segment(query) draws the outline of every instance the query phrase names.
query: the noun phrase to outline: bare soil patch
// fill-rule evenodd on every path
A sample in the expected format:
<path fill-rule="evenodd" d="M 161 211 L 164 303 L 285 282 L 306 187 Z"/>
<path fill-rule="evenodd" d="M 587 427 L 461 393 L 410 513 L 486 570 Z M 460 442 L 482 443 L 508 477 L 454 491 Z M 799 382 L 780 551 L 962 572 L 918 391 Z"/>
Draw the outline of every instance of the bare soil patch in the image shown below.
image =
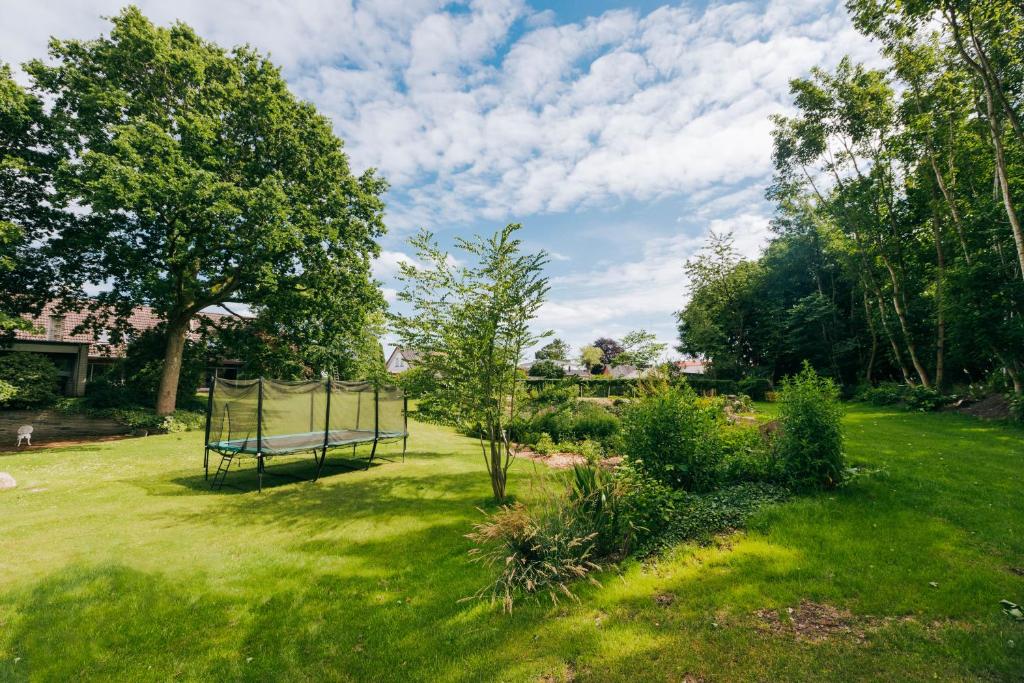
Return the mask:
<path fill-rule="evenodd" d="M 795 608 L 787 608 L 781 611 L 773 609 L 764 609 L 754 612 L 762 621 L 765 628 L 773 633 L 780 634 L 791 634 L 798 640 L 815 643 L 826 641 L 837 636 L 850 637 L 862 642 L 865 638 L 864 620 L 855 618 L 850 612 L 828 605 L 804 600 Z"/>
<path fill-rule="evenodd" d="M 97 436 L 88 438 L 53 441 L 47 441 L 44 443 L 39 443 L 33 442 L 32 446 L 23 445 L 19 447 L 15 446 L 0 446 L 0 455 L 7 455 L 20 452 L 36 450 L 71 447 L 134 438 L 139 438 L 130 434 L 121 434 L 119 435 Z"/>
<path fill-rule="evenodd" d="M 569 469 L 576 465 L 582 465 L 587 463 L 587 459 L 582 454 L 564 452 L 554 453 L 546 455 L 539 454 L 526 447 L 517 447 L 516 451 L 517 457 L 521 457 L 544 464 L 555 469 Z M 622 462 L 622 456 L 611 456 L 602 459 L 599 464 L 606 469 L 613 469 Z"/>
<path fill-rule="evenodd" d="M 1010 416 L 1010 406 L 1005 397 L 999 394 L 993 394 L 983 399 L 956 409 L 960 413 L 984 419 L 1008 419 Z"/>

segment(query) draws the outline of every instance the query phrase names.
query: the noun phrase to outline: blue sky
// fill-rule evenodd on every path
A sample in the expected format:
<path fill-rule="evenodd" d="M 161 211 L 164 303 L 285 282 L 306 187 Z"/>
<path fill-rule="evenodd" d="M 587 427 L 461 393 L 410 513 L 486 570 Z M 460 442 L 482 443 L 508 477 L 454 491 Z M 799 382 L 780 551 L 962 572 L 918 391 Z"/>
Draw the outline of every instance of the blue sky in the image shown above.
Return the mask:
<path fill-rule="evenodd" d="M 769 115 L 790 110 L 787 82 L 817 64 L 831 67 L 845 54 L 875 62 L 875 49 L 853 30 L 839 0 L 768 0 L 753 2 L 530 2 L 515 0 L 345 2 L 337 0 L 180 0 L 173 2 L 136 2 L 155 21 L 183 20 L 223 46 L 247 42 L 273 55 L 296 94 L 315 103 L 333 122 L 357 171 L 373 165 L 389 180 L 387 235 L 375 271 L 391 298 L 398 261 L 411 258 L 405 240 L 419 227 L 429 227 L 447 244 L 460 235 L 492 231 L 509 222 L 523 223 L 526 246 L 551 252 L 551 294 L 538 322 L 577 347 L 603 335 L 617 336 L 643 326 L 671 345 L 675 339 L 674 312 L 684 304 L 687 290 L 682 268 L 711 231 L 732 231 L 741 252 L 754 257 L 767 239 L 771 208 L 762 197 L 771 175 Z M 0 29 L 0 59 L 15 63 L 44 54 L 47 36 L 90 37 L 107 30 L 101 16 L 116 13 L 121 3 L 111 0 L 82 0 L 72 3 L 7 3 Z"/>

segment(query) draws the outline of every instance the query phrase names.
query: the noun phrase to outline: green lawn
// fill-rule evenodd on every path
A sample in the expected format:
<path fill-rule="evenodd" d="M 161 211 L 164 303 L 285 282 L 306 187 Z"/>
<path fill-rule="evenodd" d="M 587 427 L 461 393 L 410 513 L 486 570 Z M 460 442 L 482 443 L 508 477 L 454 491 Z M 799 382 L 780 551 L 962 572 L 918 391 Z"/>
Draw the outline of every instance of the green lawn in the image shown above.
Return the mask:
<path fill-rule="evenodd" d="M 466 562 L 466 533 L 488 503 L 489 487 L 476 443 L 434 426 L 414 424 L 408 461 L 328 476 L 315 484 L 272 482 L 264 492 L 208 491 L 202 480 L 200 434 L 170 435 L 0 456 L 0 468 L 18 479 L 18 489 L 0 493 L 0 680 L 34 679 L 487 680 L 702 680 L 1021 680 L 1024 675 L 1024 625 L 1013 622 L 998 609 L 1001 598 L 1024 604 L 1024 540 L 1024 431 L 954 416 L 908 414 L 856 407 L 846 417 L 850 462 L 876 470 L 836 493 L 795 500 L 757 516 L 751 529 L 710 548 L 685 547 L 652 565 L 633 564 L 601 574 L 602 588 L 582 587 L 580 604 L 522 604 L 511 617 L 486 604 L 457 602 L 487 581 L 489 570 Z M 795 608 L 804 600 L 850 611 L 849 628 L 814 642 L 797 638 L 785 627 L 772 629 L 759 610 Z M 515 467 L 510 490 L 528 498 L 535 465 L 523 461 Z M 235 485 L 255 486 L 252 470 L 233 476 Z M 308 472 L 313 458 L 283 468 Z"/>

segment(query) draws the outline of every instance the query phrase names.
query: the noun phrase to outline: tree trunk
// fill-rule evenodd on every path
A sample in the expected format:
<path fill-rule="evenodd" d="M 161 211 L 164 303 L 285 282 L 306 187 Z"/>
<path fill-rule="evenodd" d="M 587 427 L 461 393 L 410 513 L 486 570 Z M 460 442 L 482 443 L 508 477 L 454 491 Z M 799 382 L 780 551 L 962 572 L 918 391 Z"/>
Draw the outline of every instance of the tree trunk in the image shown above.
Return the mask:
<path fill-rule="evenodd" d="M 505 470 L 502 466 L 502 445 L 498 440 L 494 424 L 489 424 L 488 429 L 490 457 L 488 466 L 492 487 L 492 492 L 496 501 L 500 503 L 504 501 L 506 493 L 506 475 Z"/>
<path fill-rule="evenodd" d="M 971 266 L 971 261 L 969 251 L 967 246 L 961 218 L 952 191 L 947 185 L 933 153 L 929 151 L 928 155 L 936 178 L 937 183 L 949 209 L 953 224 L 957 232 L 966 263 Z"/>
<path fill-rule="evenodd" d="M 887 313 L 885 312 L 884 300 L 880 291 L 876 291 L 877 303 L 883 328 L 890 343 L 893 350 L 894 356 L 901 371 L 905 383 L 909 385 L 914 385 L 912 377 L 904 361 L 903 357 L 895 338 L 889 326 Z"/>
<path fill-rule="evenodd" d="M 867 365 L 865 379 L 869 385 L 873 383 L 873 369 L 877 353 L 878 345 L 877 333 L 876 332 L 868 301 L 867 291 L 865 289 L 863 300 L 866 319 L 871 338 L 871 350 Z"/>
<path fill-rule="evenodd" d="M 892 301 L 905 339 L 905 343 L 913 365 L 923 386 L 928 389 L 931 385 L 928 373 L 919 359 L 911 333 L 905 310 L 901 302 L 903 297 L 895 271 L 887 258 L 883 254 L 882 259 L 890 276 L 893 288 Z"/>
<path fill-rule="evenodd" d="M 168 327 L 168 333 L 162 374 L 156 402 L 156 415 L 164 416 L 172 414 L 176 406 L 176 397 L 189 323 L 189 319 L 172 321 Z"/>
<path fill-rule="evenodd" d="M 991 132 L 995 155 L 996 178 L 1013 235 L 1020 267 L 1020 275 L 1024 279 L 1024 233 L 1012 199 L 1007 174 L 1004 149 L 1002 143 L 999 123 L 994 118 L 994 111 L 990 96 L 986 93 L 986 104 L 988 112 L 989 127 Z"/>
<path fill-rule="evenodd" d="M 932 219 L 937 261 L 936 284 L 936 345 L 935 386 L 936 390 L 941 391 L 944 379 L 945 324 L 944 315 L 944 296 L 945 262 L 941 239 L 941 228 L 936 208 L 933 212 Z"/>

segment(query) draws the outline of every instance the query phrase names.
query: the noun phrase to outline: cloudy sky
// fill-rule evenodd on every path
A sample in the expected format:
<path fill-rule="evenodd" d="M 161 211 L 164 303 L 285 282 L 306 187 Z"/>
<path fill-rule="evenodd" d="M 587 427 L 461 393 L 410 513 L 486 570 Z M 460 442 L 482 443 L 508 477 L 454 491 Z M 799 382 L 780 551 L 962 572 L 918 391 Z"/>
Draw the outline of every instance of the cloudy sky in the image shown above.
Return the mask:
<path fill-rule="evenodd" d="M 771 174 L 769 116 L 790 108 L 787 82 L 815 65 L 832 66 L 845 54 L 873 62 L 875 49 L 852 29 L 840 0 L 771 0 L 760 2 L 566 2 L 495 0 L 444 3 L 431 0 L 175 0 L 136 2 L 156 22 L 184 21 L 224 46 L 246 42 L 272 54 L 297 94 L 313 102 L 333 120 L 357 171 L 373 165 L 389 180 L 387 235 L 377 272 L 389 297 L 394 295 L 396 263 L 408 257 L 407 237 L 420 226 L 431 228 L 447 243 L 455 236 L 495 230 L 508 222 L 522 222 L 527 247 L 550 252 L 551 295 L 538 322 L 576 346 L 643 326 L 671 344 L 675 339 L 674 314 L 687 298 L 682 266 L 712 231 L 732 230 L 741 251 L 754 256 L 766 241 L 771 210 L 762 195 Z M 44 54 L 48 36 L 87 38 L 108 30 L 102 17 L 116 13 L 123 3 L 112 0 L 1 1 L 0 59 L 16 64 Z"/>

